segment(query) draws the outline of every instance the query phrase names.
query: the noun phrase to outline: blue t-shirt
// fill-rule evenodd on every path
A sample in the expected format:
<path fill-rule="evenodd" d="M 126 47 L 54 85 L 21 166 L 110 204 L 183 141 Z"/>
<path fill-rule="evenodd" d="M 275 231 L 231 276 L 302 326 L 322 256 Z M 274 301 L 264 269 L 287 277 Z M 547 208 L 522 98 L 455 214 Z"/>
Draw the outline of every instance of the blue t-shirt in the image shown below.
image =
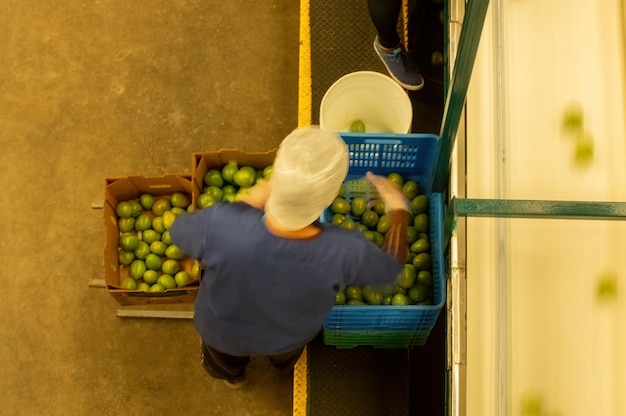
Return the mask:
<path fill-rule="evenodd" d="M 290 239 L 274 235 L 265 227 L 263 211 L 244 203 L 227 203 L 214 205 L 191 214 L 179 215 L 170 230 L 172 241 L 186 254 L 201 261 L 205 270 L 195 305 L 194 321 L 201 338 L 216 350 L 233 355 L 271 355 L 291 351 L 309 342 L 318 334 L 327 315 L 334 304 L 336 294 L 340 286 L 391 283 L 403 268 L 392 255 L 385 253 L 358 232 L 329 224 L 322 224 L 322 233 L 307 239 Z"/>

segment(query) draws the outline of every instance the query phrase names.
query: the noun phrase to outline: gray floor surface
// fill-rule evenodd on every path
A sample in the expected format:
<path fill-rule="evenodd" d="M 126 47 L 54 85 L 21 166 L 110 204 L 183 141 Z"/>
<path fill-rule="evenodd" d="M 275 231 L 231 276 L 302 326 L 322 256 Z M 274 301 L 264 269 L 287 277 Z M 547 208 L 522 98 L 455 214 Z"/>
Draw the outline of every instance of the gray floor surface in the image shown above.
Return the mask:
<path fill-rule="evenodd" d="M 252 360 L 249 389 L 235 392 L 207 376 L 199 365 L 197 336 L 191 320 L 142 320 L 116 317 L 118 305 L 105 289 L 88 287 L 89 279 L 102 278 L 104 227 L 101 211 L 90 206 L 103 198 L 104 178 L 122 175 L 155 175 L 190 172 L 192 152 L 237 147 L 247 150 L 265 150 L 276 146 L 297 122 L 298 55 L 298 3 L 273 0 L 263 2 L 179 0 L 140 2 L 113 0 L 68 0 L 61 2 L 38 0 L 0 0 L 0 241 L 0 390 L 3 394 L 0 415 L 290 415 L 292 410 L 292 379 L 278 374 L 265 360 Z"/>

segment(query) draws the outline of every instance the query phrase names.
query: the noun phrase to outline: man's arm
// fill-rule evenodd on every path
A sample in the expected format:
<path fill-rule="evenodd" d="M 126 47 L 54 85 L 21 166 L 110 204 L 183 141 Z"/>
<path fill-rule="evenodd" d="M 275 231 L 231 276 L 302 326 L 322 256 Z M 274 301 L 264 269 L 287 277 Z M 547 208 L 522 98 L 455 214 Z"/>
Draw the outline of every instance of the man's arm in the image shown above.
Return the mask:
<path fill-rule="evenodd" d="M 382 249 L 387 253 L 391 254 L 402 264 L 406 263 L 407 253 L 407 228 L 411 219 L 408 202 L 400 190 L 384 176 L 376 175 L 371 172 L 367 172 L 367 177 L 377 190 L 385 205 L 385 210 L 391 225 L 386 235 Z"/>
<path fill-rule="evenodd" d="M 407 226 L 409 225 L 411 216 L 409 212 L 402 209 L 387 212 L 390 222 L 390 227 L 386 234 L 382 250 L 387 253 L 393 255 L 402 265 L 406 262 L 408 250 L 407 233 Z"/>

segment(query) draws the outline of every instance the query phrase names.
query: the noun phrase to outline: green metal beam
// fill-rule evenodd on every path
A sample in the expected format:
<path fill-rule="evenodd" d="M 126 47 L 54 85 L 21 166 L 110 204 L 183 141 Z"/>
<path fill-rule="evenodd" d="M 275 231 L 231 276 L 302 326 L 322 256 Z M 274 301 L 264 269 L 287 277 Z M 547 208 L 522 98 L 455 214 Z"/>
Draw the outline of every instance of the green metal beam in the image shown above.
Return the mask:
<path fill-rule="evenodd" d="M 455 216 L 476 217 L 534 218 L 559 219 L 598 220 L 626 220 L 626 202 L 600 202 L 578 201 L 533 200 L 487 199 L 462 199 L 452 198 L 449 204 L 449 208 Z"/>
<path fill-rule="evenodd" d="M 468 0 L 461 30 L 454 68 L 452 75 L 451 86 L 447 92 L 444 114 L 440 131 L 441 143 L 440 149 L 431 186 L 432 191 L 442 193 L 448 185 L 448 174 L 451 154 L 458 129 L 466 97 L 470 79 L 487 10 L 490 0 Z"/>
<path fill-rule="evenodd" d="M 487 199 L 465 199 L 453 197 L 449 202 L 445 214 L 444 224 L 445 244 L 446 246 L 456 226 L 457 217 L 487 217 L 510 218 L 557 219 L 592 220 L 626 220 L 626 202 L 599 202 L 577 201 L 533 200 Z"/>

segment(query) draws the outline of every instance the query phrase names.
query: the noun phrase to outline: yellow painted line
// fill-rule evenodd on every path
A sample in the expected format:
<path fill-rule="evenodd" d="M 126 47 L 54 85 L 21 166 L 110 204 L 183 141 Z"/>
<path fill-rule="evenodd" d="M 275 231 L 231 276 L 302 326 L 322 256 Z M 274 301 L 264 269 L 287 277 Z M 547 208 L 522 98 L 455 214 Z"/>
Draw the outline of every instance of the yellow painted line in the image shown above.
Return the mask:
<path fill-rule="evenodd" d="M 404 45 L 405 49 L 408 49 L 408 26 L 409 22 L 408 9 L 408 0 L 403 0 L 402 3 L 401 13 L 402 31 L 402 41 Z"/>
<path fill-rule="evenodd" d="M 300 0 L 300 37 L 299 60 L 299 75 L 298 98 L 298 127 L 310 125 L 312 120 L 312 97 L 311 74 L 311 53 L 310 30 L 310 4 L 309 0 Z"/>
<path fill-rule="evenodd" d="M 309 0 L 300 0 L 300 28 L 299 67 L 298 100 L 298 126 L 301 127 L 310 125 L 312 121 L 312 92 L 311 59 L 310 18 L 310 4 Z M 308 348 L 305 348 L 294 369 L 293 384 L 293 416 L 307 416 L 308 402 L 308 388 L 307 384 L 308 378 Z"/>
<path fill-rule="evenodd" d="M 308 348 L 306 347 L 295 366 L 293 380 L 293 416 L 307 416 L 308 402 L 308 388 L 307 384 L 308 376 L 307 372 L 308 370 Z"/>

